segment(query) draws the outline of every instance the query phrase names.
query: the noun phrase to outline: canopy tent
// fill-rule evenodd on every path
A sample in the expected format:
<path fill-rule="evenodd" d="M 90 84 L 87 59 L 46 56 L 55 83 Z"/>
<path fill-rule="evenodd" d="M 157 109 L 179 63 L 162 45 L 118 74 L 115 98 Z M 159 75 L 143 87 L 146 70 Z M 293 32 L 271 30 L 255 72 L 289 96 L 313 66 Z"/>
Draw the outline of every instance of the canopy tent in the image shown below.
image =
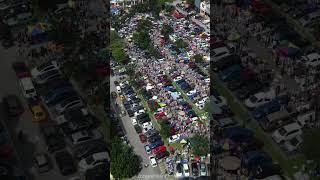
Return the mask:
<path fill-rule="evenodd" d="M 238 169 L 239 167 L 240 169 L 241 162 L 242 161 L 238 158 L 234 156 L 227 156 L 225 157 L 221 160 L 220 164 L 223 169 L 233 171 Z"/>
<path fill-rule="evenodd" d="M 167 105 L 164 103 L 159 103 L 160 108 L 161 107 L 165 107 Z"/>
<path fill-rule="evenodd" d="M 288 57 L 293 57 L 298 54 L 300 50 L 296 48 L 286 47 L 282 47 L 284 48 L 278 48 L 278 52 L 282 55 Z"/>
<path fill-rule="evenodd" d="M 174 100 L 176 100 L 180 97 L 178 93 L 179 92 L 173 92 L 172 91 L 171 96 Z"/>
<path fill-rule="evenodd" d="M 46 23 L 38 23 L 33 26 L 28 26 L 28 33 L 32 36 L 36 36 L 47 32 L 51 30 L 51 25 Z"/>
<path fill-rule="evenodd" d="M 184 139 L 183 139 L 179 142 L 182 144 L 186 144 L 188 142 Z"/>

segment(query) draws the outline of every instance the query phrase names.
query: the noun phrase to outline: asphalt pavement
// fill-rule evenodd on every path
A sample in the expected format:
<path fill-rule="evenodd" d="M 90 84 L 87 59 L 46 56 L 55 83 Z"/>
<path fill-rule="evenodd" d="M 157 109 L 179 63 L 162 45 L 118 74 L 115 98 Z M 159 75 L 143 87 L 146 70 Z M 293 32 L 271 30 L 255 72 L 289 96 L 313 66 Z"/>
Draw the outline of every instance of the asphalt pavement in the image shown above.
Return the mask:
<path fill-rule="evenodd" d="M 6 124 L 9 128 L 10 135 L 12 136 L 14 145 L 18 155 L 18 159 L 21 164 L 20 164 L 26 172 L 32 174 L 30 178 L 36 180 L 66 180 L 73 176 L 68 176 L 66 177 L 61 175 L 56 165 L 53 169 L 46 173 L 38 174 L 33 166 L 33 154 L 37 152 L 46 152 L 46 146 L 44 141 L 40 133 L 38 124 L 32 122 L 32 115 L 24 98 L 22 92 L 15 74 L 11 67 L 11 63 L 18 60 L 24 60 L 24 58 L 17 56 L 17 47 L 13 47 L 9 49 L 4 49 L 0 46 L 0 53 L 2 57 L 0 68 L 0 81 L 3 85 L 0 86 L 0 93 L 1 99 L 8 94 L 13 94 L 19 97 L 19 98 L 23 104 L 25 111 L 18 120 L 9 121 L 1 113 L 1 118 Z M 17 137 L 17 133 L 20 129 L 23 131 L 27 138 L 27 142 L 22 143 L 18 141 Z M 55 160 L 51 157 L 51 160 L 54 164 Z"/>
<path fill-rule="evenodd" d="M 121 117 L 122 124 L 126 133 L 129 142 L 133 148 L 136 155 L 137 154 L 142 160 L 142 164 L 150 164 L 148 157 L 144 148 L 144 146 L 140 141 L 139 137 L 132 124 L 131 118 L 126 114 L 127 115 Z M 131 178 L 132 179 L 147 179 L 160 180 L 167 179 L 165 176 L 161 175 L 161 173 L 159 167 L 154 168 L 149 165 L 147 168 L 143 167 L 143 168 L 140 173 L 136 176 Z M 119 76 L 112 76 L 110 79 L 110 92 L 115 91 L 116 93 L 116 87 L 114 83 L 114 81 L 116 81 L 120 82 Z M 118 97 L 116 101 L 117 104 L 121 104 L 120 100 Z M 115 101 L 112 101 L 112 105 L 116 110 L 115 105 Z"/>

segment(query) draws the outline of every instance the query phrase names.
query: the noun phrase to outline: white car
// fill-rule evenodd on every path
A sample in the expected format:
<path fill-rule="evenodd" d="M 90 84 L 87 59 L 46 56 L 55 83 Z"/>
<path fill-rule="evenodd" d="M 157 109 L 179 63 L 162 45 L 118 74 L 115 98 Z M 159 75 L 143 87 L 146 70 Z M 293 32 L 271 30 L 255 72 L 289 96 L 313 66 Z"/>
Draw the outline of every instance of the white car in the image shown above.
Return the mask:
<path fill-rule="evenodd" d="M 194 90 L 190 90 L 187 94 L 187 96 L 190 96 L 196 93 L 197 92 L 195 88 Z"/>
<path fill-rule="evenodd" d="M 182 76 L 178 76 L 172 80 L 174 80 L 174 82 L 178 81 L 182 79 Z"/>
<path fill-rule="evenodd" d="M 180 134 L 176 134 L 176 135 L 171 136 L 167 139 L 169 140 L 169 144 L 178 142 L 180 140 L 181 136 Z"/>
<path fill-rule="evenodd" d="M 297 123 L 295 122 L 290 124 L 289 124 L 282 127 L 278 129 L 274 132 L 273 131 L 272 137 L 275 141 L 277 143 L 281 143 L 302 134 L 301 126 Z"/>
<path fill-rule="evenodd" d="M 249 108 L 255 108 L 260 106 L 269 102 L 275 98 L 275 91 L 271 90 L 272 91 L 264 92 L 260 92 L 253 95 L 249 98 L 245 100 L 245 105 Z"/>
<path fill-rule="evenodd" d="M 207 175 L 206 164 L 202 162 L 201 164 L 200 162 L 200 176 L 206 176 Z"/>
<path fill-rule="evenodd" d="M 139 111 L 134 113 L 134 116 L 137 117 L 139 115 L 146 113 L 144 109 L 143 109 L 139 110 Z"/>
<path fill-rule="evenodd" d="M 206 78 L 205 81 L 206 83 L 210 83 L 210 78 Z"/>
<path fill-rule="evenodd" d="M 42 64 L 39 66 L 35 68 L 34 67 L 31 71 L 31 74 L 33 78 L 37 78 L 38 76 L 43 74 L 49 71 L 55 70 L 59 70 L 59 66 L 57 62 L 55 61 L 52 61 Z"/>
<path fill-rule="evenodd" d="M 110 159 L 110 158 L 107 152 L 98 152 L 100 153 L 95 153 L 90 156 L 87 157 L 87 158 L 80 160 L 79 165 L 78 163 L 80 172 L 86 172 L 86 171 L 95 167 L 102 164 L 107 163 Z"/>
<path fill-rule="evenodd" d="M 302 144 L 303 140 L 300 135 L 297 136 L 287 141 L 285 141 L 284 145 L 283 145 L 285 149 L 289 152 L 291 152 L 297 150 L 301 144 Z"/>
<path fill-rule="evenodd" d="M 71 142 L 71 145 L 76 145 L 91 141 L 101 139 L 103 136 L 101 132 L 97 130 L 85 130 L 83 131 L 76 132 L 72 134 L 71 134 L 70 138 Z"/>
<path fill-rule="evenodd" d="M 117 92 L 117 93 L 121 93 L 121 87 L 120 86 L 116 86 Z"/>
<path fill-rule="evenodd" d="M 145 128 L 149 128 L 153 126 L 152 122 L 146 122 L 142 124 L 142 127 Z"/>
<path fill-rule="evenodd" d="M 183 169 L 184 175 L 185 177 L 189 177 L 190 176 L 190 172 L 188 164 L 183 164 Z"/>
<path fill-rule="evenodd" d="M 152 167 L 157 167 L 157 162 L 154 156 L 149 156 L 150 163 Z"/>
<path fill-rule="evenodd" d="M 133 127 L 134 126 L 137 125 L 137 121 L 136 118 L 131 118 L 132 122 Z"/>

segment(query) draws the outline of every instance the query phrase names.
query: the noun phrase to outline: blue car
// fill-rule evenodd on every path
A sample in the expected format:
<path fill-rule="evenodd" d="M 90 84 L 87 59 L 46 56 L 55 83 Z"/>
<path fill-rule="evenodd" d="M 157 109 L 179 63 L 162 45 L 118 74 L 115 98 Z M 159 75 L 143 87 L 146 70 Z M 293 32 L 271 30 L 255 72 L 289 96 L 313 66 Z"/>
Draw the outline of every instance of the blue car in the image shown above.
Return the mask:
<path fill-rule="evenodd" d="M 62 88 L 64 89 L 60 89 L 50 93 L 46 95 L 44 99 L 45 99 L 45 103 L 49 105 L 52 105 L 60 99 L 65 96 L 68 97 L 67 95 L 72 95 L 76 94 L 76 93 L 73 88 Z"/>
<path fill-rule="evenodd" d="M 281 105 L 279 101 L 279 100 L 276 99 L 268 103 L 258 107 L 253 113 L 254 118 L 258 120 L 259 120 L 265 117 L 269 114 L 279 111 L 281 109 Z"/>
<path fill-rule="evenodd" d="M 242 66 L 238 64 L 231 66 L 228 68 L 219 73 L 219 76 L 220 80 L 224 81 L 225 82 L 232 80 L 232 78 L 233 78 L 239 74 L 243 70 L 243 66 Z"/>
<path fill-rule="evenodd" d="M 159 141 L 157 141 L 149 145 L 150 149 L 154 149 L 165 144 L 163 142 L 162 140 Z"/>

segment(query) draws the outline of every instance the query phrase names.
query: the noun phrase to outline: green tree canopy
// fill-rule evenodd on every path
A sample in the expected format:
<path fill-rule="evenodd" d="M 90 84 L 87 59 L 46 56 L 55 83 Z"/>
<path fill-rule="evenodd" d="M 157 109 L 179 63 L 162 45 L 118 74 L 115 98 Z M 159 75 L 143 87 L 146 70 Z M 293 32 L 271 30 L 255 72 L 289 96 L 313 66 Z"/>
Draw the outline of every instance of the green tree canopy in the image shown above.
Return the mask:
<path fill-rule="evenodd" d="M 208 138 L 204 136 L 200 136 L 199 134 L 195 134 L 194 136 L 189 139 L 190 141 L 193 154 L 197 156 L 206 156 L 209 152 L 209 142 Z"/>
<path fill-rule="evenodd" d="M 136 175 L 140 170 L 140 165 L 141 163 L 138 156 L 134 154 L 132 148 L 127 145 L 123 144 L 119 138 L 114 138 L 112 142 L 111 149 L 111 154 L 110 171 L 115 178 L 119 179 L 130 178 Z"/>
<path fill-rule="evenodd" d="M 177 39 L 179 40 L 176 40 L 175 45 L 176 43 L 177 48 L 182 49 L 187 48 L 188 47 L 188 43 L 187 43 L 181 39 Z"/>
<path fill-rule="evenodd" d="M 204 60 L 202 55 L 198 54 L 197 53 L 194 57 L 196 63 L 202 63 Z"/>
<path fill-rule="evenodd" d="M 171 34 L 175 31 L 174 30 L 170 25 L 164 24 L 162 27 L 161 31 L 161 35 L 162 35 L 166 38 L 164 39 L 168 39 L 170 34 Z"/>
<path fill-rule="evenodd" d="M 317 129 L 310 131 L 306 133 L 305 134 L 303 137 L 303 143 L 301 147 L 303 148 L 301 149 L 306 158 L 312 160 L 320 161 L 320 153 L 319 148 L 320 150 L 320 145 L 318 142 L 318 141 L 320 138 L 320 129 Z"/>
<path fill-rule="evenodd" d="M 187 4 L 188 4 L 192 6 L 194 5 L 195 1 L 196 0 L 186 0 Z"/>
<path fill-rule="evenodd" d="M 170 137 L 170 128 L 168 122 L 168 120 L 164 119 L 158 121 L 160 122 L 160 127 L 161 127 L 159 132 L 162 137 L 165 138 L 165 139 Z"/>

